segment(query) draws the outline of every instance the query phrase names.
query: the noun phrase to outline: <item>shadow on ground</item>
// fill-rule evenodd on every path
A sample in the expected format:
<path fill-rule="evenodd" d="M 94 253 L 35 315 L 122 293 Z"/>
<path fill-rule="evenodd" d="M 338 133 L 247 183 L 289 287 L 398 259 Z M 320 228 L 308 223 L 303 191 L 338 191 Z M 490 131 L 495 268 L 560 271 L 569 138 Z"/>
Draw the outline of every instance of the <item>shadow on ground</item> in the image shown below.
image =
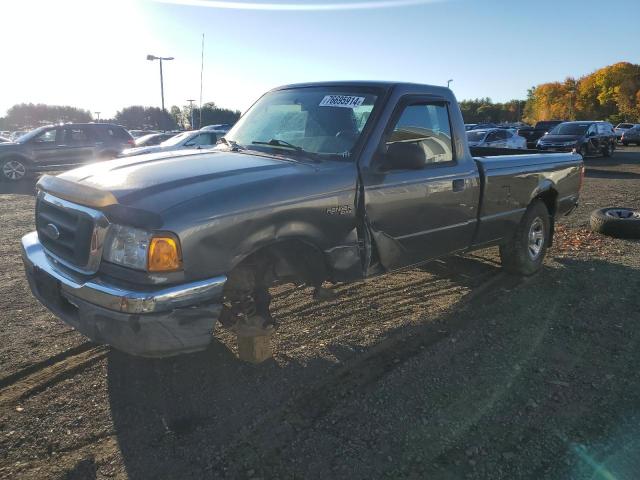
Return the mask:
<path fill-rule="evenodd" d="M 390 332 L 385 340 L 339 367 L 320 357 L 308 364 L 271 362 L 258 366 L 242 365 L 224 345 L 216 342 L 206 352 L 165 360 L 144 360 L 111 351 L 108 364 L 110 402 L 114 424 L 128 476 L 132 479 L 153 478 L 251 477 L 280 478 L 590 478 L 609 471 L 603 478 L 631 479 L 640 468 L 640 420 L 640 376 L 638 372 L 640 333 L 640 276 L 635 268 L 598 261 L 563 260 L 519 287 L 502 289 L 487 303 L 482 296 L 471 307 L 446 315 L 435 325 L 423 325 Z M 454 259 L 452 277 L 459 280 L 482 266 L 472 260 Z"/>
<path fill-rule="evenodd" d="M 340 362 L 317 356 L 302 363 L 290 358 L 285 362 L 268 361 L 258 367 L 243 363 L 222 343 L 215 339 L 209 349 L 203 352 L 173 358 L 154 360 L 134 357 L 112 350 L 108 358 L 109 395 L 113 420 L 127 472 L 131 479 L 152 478 L 158 476 L 172 478 L 200 478 L 213 470 L 219 476 L 224 460 L 220 456 L 230 442 L 236 442 L 241 432 L 269 422 L 271 415 L 281 415 L 284 405 L 292 405 L 296 416 L 319 416 L 331 405 L 331 398 L 318 398 L 334 387 L 331 380 L 339 377 L 340 365 L 366 352 L 343 342 L 334 343 L 329 349 Z M 479 260 L 452 258 L 431 267 L 443 274 L 447 272 L 458 285 L 472 285 L 482 276 L 496 271 L 498 267 Z M 292 425 L 277 421 L 280 438 L 287 438 L 295 433 Z M 400 332 L 390 331 L 387 338 L 397 336 Z M 376 365 L 382 373 L 388 368 L 384 365 Z M 416 344 L 413 351 L 406 354 L 414 354 L 419 350 Z M 393 365 L 392 357 L 383 361 Z M 319 319 L 323 312 L 315 312 Z M 390 352 L 394 358 L 399 354 Z M 375 353 L 373 357 L 384 358 Z M 367 370 L 374 371 L 371 364 Z"/>
<path fill-rule="evenodd" d="M 0 181 L 0 194 L 19 194 L 26 195 L 35 196 L 35 185 L 39 177 L 35 177 L 17 181 Z"/>

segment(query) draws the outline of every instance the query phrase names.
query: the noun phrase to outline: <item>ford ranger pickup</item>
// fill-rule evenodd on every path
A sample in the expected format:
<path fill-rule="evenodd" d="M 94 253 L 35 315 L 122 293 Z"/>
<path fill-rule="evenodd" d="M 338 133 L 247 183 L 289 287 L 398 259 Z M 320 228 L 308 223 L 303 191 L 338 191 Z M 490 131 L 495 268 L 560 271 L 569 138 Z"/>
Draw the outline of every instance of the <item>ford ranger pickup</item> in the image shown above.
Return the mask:
<path fill-rule="evenodd" d="M 540 270 L 546 251 L 552 242 L 555 220 L 576 207 L 584 172 L 582 157 L 574 152 L 532 154 L 526 151 L 469 149 L 461 114 L 453 93 L 448 88 L 415 84 L 376 82 L 335 82 L 282 86 L 263 95 L 212 150 L 169 152 L 123 158 L 86 166 L 55 176 L 42 176 L 38 183 L 35 217 L 36 230 L 22 238 L 23 259 L 32 293 L 53 313 L 91 339 L 139 356 L 162 357 L 205 349 L 212 342 L 215 324 L 238 331 L 273 329 L 269 289 L 278 282 L 313 285 L 318 300 L 331 296 L 325 282 L 352 282 L 430 261 L 443 256 L 498 245 L 505 270 L 527 276 Z"/>

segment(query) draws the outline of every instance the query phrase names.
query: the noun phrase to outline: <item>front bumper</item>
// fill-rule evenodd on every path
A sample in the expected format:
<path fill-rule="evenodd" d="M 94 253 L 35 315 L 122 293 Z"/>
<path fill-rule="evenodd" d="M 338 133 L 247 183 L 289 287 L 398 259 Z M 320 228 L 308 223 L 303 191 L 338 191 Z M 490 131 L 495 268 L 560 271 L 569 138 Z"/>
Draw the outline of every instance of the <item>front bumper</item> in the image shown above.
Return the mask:
<path fill-rule="evenodd" d="M 570 152 L 577 148 L 576 144 L 566 145 L 543 145 L 537 144 L 536 147 L 539 150 L 543 151 L 564 152 Z"/>
<path fill-rule="evenodd" d="M 61 319 L 94 341 L 100 343 L 105 343 L 130 354 L 153 357 L 163 357 L 205 349 L 211 341 L 214 325 L 222 309 L 221 300 L 226 277 L 222 276 L 180 285 L 149 290 L 133 290 L 105 282 L 98 277 L 89 278 L 70 271 L 48 255 L 40 243 L 36 231 L 22 237 L 22 256 L 30 288 L 39 301 Z"/>

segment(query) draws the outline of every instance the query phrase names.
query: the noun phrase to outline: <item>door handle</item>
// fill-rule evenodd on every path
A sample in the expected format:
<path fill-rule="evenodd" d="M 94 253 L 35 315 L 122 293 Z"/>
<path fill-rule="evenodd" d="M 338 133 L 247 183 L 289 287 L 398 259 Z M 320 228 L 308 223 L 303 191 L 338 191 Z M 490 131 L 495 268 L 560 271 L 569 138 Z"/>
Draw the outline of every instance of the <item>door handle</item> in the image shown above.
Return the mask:
<path fill-rule="evenodd" d="M 463 179 L 456 179 L 452 181 L 452 188 L 453 192 L 456 192 L 463 191 L 465 187 L 465 180 Z"/>

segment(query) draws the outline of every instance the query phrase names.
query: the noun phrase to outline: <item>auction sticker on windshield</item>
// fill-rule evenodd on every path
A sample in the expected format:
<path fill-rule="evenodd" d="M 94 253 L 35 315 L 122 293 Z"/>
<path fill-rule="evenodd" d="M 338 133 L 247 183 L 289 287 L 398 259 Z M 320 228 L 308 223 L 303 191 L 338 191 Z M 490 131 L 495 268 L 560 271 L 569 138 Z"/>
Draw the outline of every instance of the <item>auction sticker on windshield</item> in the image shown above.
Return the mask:
<path fill-rule="evenodd" d="M 342 95 L 326 95 L 322 100 L 318 106 L 325 107 L 332 107 L 355 108 L 361 106 L 365 100 L 365 97 L 352 96 Z"/>

